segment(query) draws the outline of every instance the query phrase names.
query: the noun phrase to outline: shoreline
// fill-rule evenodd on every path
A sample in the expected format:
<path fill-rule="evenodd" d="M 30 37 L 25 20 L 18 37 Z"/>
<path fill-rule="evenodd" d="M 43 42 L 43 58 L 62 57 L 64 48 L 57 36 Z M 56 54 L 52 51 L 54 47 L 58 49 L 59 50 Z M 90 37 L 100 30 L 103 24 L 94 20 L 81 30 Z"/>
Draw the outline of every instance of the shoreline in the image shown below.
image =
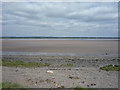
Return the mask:
<path fill-rule="evenodd" d="M 69 56 L 67 57 L 72 56 L 76 57 L 74 56 L 79 57 L 94 57 L 98 58 L 96 57 L 101 58 L 99 57 L 106 58 L 117 57 L 120 55 L 116 54 L 107 54 L 109 53 L 101 54 L 87 54 L 73 53 L 58 53 L 44 52 L 25 52 L 11 51 L 3 51 L 1 52 L 0 50 L 1 55 L 24 55 L 28 56 L 26 55 L 31 56 Z"/>
<path fill-rule="evenodd" d="M 3 51 L 2 58 L 2 60 L 11 61 L 10 63 L 12 63 L 12 61 L 22 61 L 27 63 L 31 62 L 42 63 L 42 65 L 47 64 L 49 64 L 49 66 L 43 67 L 32 67 L 28 68 L 24 67 L 11 67 L 3 66 L 2 69 L 2 80 L 4 81 L 8 81 L 20 84 L 21 85 L 28 88 L 75 88 L 78 86 L 85 88 L 118 88 L 118 71 L 108 71 L 100 70 L 100 66 L 101 67 L 108 65 L 119 65 L 119 58 L 118 56 L 114 56 L 114 54 L 117 55 L 118 53 L 118 42 L 115 40 L 2 40 L 2 45 L 3 47 L 1 51 Z M 14 55 L 16 54 L 11 55 L 4 55 L 7 50 L 9 54 L 16 53 L 22 53 L 22 55 Z M 62 55 L 60 54 L 71 54 L 71 53 L 76 55 L 70 56 Z M 31 52 L 33 53 L 29 55 L 25 55 L 26 51 L 28 54 Z M 95 58 L 96 53 L 98 55 L 104 55 L 102 56 L 96 56 Z M 48 73 L 49 70 L 54 72 L 52 73 Z M 57 55 L 55 56 L 56 53 L 61 55 L 60 56 Z M 54 55 L 49 56 L 48 53 Z M 39 55 L 34 55 L 34 54 L 38 54 Z M 79 54 L 78 57 L 76 54 Z M 80 55 L 85 55 L 83 56 L 79 56 Z M 87 56 L 87 55 L 91 55 L 92 56 Z M 42 55 L 39 54 L 42 53 Z M 16 63 L 17 64 L 20 62 Z"/>
<path fill-rule="evenodd" d="M 33 38 L 29 39 L 30 38 L 26 39 L 20 39 L 22 38 L 18 39 L 20 38 L 12 39 L 13 38 L 9 39 L 0 39 L 1 40 L 116 40 L 114 41 L 118 40 L 117 41 L 120 39 L 38 39 L 40 38 L 36 39 L 31 39 Z"/>

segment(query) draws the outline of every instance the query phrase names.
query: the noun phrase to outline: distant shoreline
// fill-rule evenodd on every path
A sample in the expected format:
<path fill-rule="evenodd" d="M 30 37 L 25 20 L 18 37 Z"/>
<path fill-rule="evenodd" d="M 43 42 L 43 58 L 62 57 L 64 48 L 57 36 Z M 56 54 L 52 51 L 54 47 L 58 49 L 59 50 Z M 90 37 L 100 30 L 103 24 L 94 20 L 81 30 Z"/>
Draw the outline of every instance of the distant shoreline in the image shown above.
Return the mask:
<path fill-rule="evenodd" d="M 0 39 L 9 40 L 119 40 L 119 37 L 0 37 Z"/>
<path fill-rule="evenodd" d="M 119 39 L 120 37 L 0 37 L 2 39 Z"/>
<path fill-rule="evenodd" d="M 120 39 L 26 39 L 28 38 L 23 39 L 19 38 L 20 39 L 16 38 L 17 39 L 13 38 L 15 39 L 8 38 L 10 39 L 0 39 L 1 40 L 75 40 L 88 41 L 86 40 L 91 41 L 96 41 L 97 40 L 102 41 L 100 40 L 105 41 L 111 41 L 113 40 L 116 41 Z"/>

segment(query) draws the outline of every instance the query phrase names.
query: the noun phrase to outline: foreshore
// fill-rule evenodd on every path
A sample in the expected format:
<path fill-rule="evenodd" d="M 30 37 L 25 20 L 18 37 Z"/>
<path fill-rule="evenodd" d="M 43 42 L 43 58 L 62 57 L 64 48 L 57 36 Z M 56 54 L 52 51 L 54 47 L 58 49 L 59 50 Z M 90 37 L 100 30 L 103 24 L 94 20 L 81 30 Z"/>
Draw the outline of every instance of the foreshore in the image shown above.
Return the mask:
<path fill-rule="evenodd" d="M 74 53 L 83 54 L 87 55 L 86 54 L 94 55 L 98 54 L 96 55 L 106 55 L 107 52 L 108 56 L 110 54 L 118 54 L 118 41 L 116 40 L 21 40 L 17 39 L 19 40 L 2 40 L 2 51 L 6 51 L 27 52 L 35 52 L 52 53 Z"/>
<path fill-rule="evenodd" d="M 62 40 L 3 40 L 3 50 L 2 61 L 6 60 L 11 61 L 15 61 L 32 62 L 49 64 L 49 66 L 43 67 L 29 67 L 31 68 L 25 67 L 11 67 L 3 66 L 2 69 L 3 81 L 8 81 L 18 83 L 28 88 L 74 88 L 78 86 L 85 88 L 118 88 L 118 71 L 104 71 L 99 68 L 108 65 L 119 65 L 119 57 L 117 56 L 118 52 L 118 42 L 113 40 L 92 40 Z M 53 55 L 55 54 L 49 55 L 50 54 L 40 55 L 38 54 L 39 52 L 52 53 L 66 53 L 64 54 L 74 53 L 74 55 Z M 10 53 L 6 55 L 5 52 L 24 52 L 30 53 L 32 52 L 34 54 L 27 55 L 20 55 L 15 54 L 11 55 Z M 54 72 L 51 74 L 46 72 L 50 70 Z M 35 52 L 38 55 L 34 55 Z"/>

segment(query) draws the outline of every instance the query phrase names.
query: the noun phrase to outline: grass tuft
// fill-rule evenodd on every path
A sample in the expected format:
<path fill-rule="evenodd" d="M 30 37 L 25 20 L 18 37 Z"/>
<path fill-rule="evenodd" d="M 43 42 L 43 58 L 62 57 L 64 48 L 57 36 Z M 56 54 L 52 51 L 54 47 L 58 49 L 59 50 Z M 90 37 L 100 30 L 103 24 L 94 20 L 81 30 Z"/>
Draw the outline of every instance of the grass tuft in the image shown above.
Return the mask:
<path fill-rule="evenodd" d="M 2 62 L 2 66 L 15 67 L 41 67 L 50 66 L 50 64 L 44 63 L 28 62 L 18 61 L 15 61 L 3 60 Z"/>
<path fill-rule="evenodd" d="M 120 71 L 120 65 L 109 65 L 105 66 L 99 68 L 102 70 L 109 71 Z"/>
<path fill-rule="evenodd" d="M 2 88 L 24 88 L 22 86 L 16 83 L 7 82 L 3 82 L 0 84 Z"/>
<path fill-rule="evenodd" d="M 81 86 L 77 86 L 74 90 L 96 90 L 93 88 L 82 88 Z"/>
<path fill-rule="evenodd" d="M 59 66 L 69 67 L 72 67 L 74 65 L 72 64 L 63 64 Z"/>

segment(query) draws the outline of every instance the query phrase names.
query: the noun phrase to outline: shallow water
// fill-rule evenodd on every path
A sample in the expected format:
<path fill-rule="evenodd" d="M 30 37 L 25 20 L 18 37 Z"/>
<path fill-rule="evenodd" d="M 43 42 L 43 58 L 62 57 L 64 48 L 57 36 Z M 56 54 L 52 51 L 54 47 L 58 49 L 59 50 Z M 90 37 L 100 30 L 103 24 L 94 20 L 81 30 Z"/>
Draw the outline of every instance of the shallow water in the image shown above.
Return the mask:
<path fill-rule="evenodd" d="M 118 54 L 111 54 L 107 55 L 99 54 L 93 54 L 95 55 L 91 54 L 86 54 L 72 53 L 55 53 L 41 52 L 18 52 L 6 51 L 2 51 L 4 52 L 0 52 L 1 55 L 28 55 L 32 56 L 30 55 L 39 56 L 78 56 L 91 57 L 89 56 L 102 57 L 100 56 L 105 57 L 112 57 L 110 56 L 114 57 L 118 57 Z"/>

